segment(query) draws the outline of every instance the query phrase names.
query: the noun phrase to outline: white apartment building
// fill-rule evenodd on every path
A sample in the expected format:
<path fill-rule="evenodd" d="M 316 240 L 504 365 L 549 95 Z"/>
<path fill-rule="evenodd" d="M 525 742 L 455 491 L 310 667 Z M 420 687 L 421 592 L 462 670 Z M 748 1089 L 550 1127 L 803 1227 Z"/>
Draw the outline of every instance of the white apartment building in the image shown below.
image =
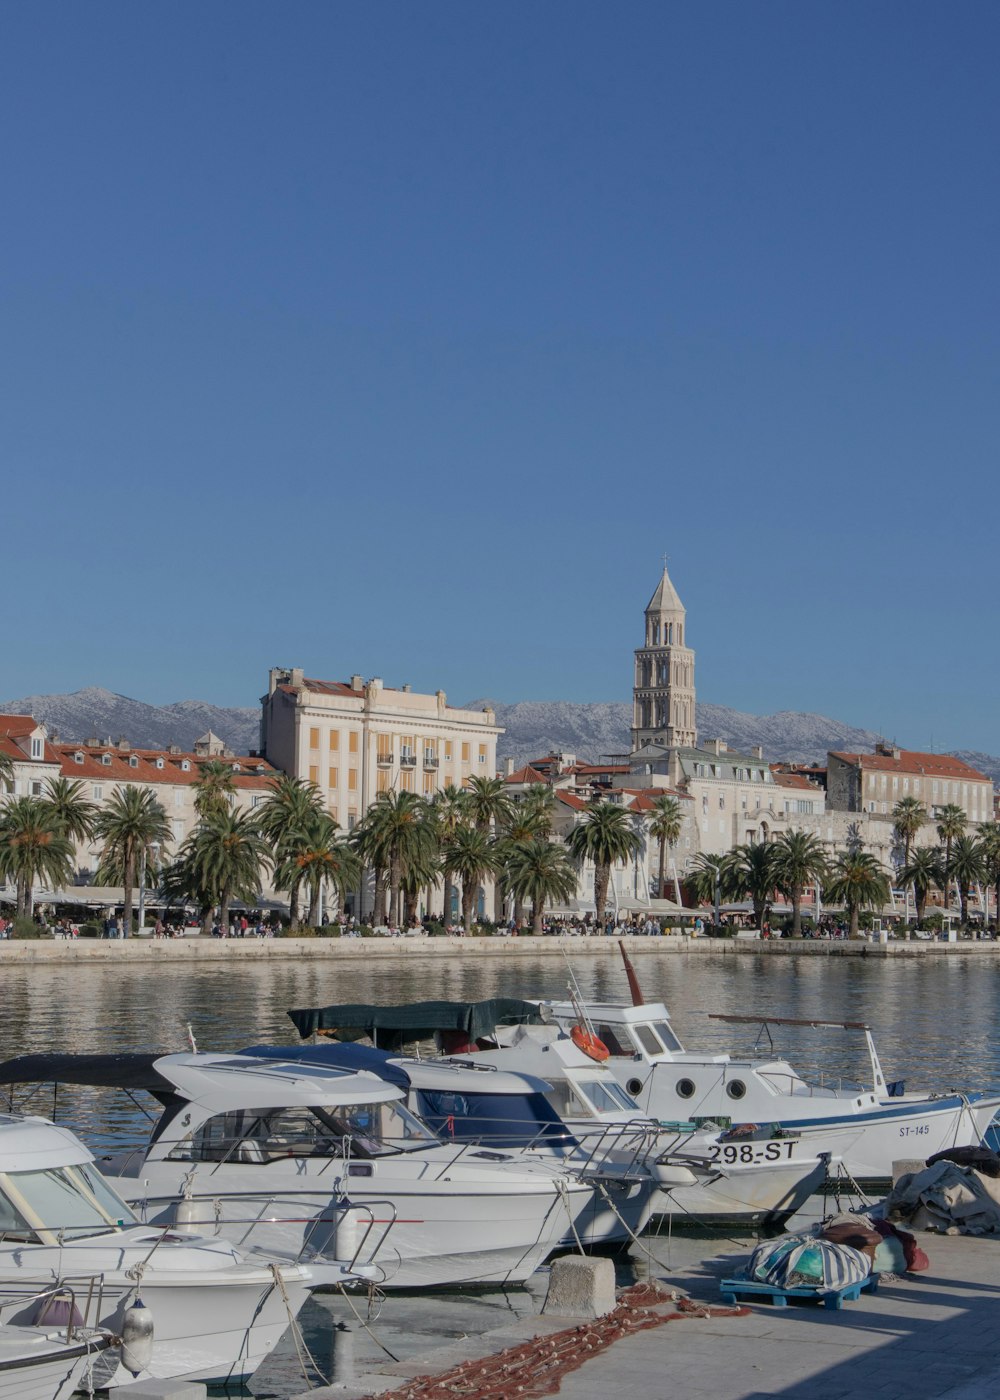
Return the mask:
<path fill-rule="evenodd" d="M 469 710 L 448 706 L 444 690 L 422 695 L 405 686 L 398 689 L 385 687 L 380 679 L 365 681 L 357 674 L 345 683 L 305 678 L 301 669 L 271 669 L 267 694 L 262 697 L 261 753 L 274 767 L 318 786 L 332 815 L 346 831 L 352 829 L 381 792 L 409 791 L 429 798 L 449 784 L 462 789 L 474 776 L 495 777 L 498 729 L 493 710 Z"/>

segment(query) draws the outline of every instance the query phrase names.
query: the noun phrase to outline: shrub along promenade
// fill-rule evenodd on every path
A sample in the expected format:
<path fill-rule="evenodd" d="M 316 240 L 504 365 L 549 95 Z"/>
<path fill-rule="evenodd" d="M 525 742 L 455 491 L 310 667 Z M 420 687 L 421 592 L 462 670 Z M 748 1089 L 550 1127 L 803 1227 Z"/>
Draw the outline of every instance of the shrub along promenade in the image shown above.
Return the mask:
<path fill-rule="evenodd" d="M 303 960 L 362 960 L 460 958 L 464 960 L 562 957 L 566 954 L 619 958 L 617 936 L 536 936 L 523 934 L 515 939 L 507 936 L 327 937 L 230 938 L 190 937 L 167 939 L 136 937 L 124 940 L 88 939 L 14 939 L 0 941 L 0 966 L 78 962 L 175 962 Z M 690 954 L 712 957 L 859 957 L 877 959 L 944 957 L 997 958 L 1000 954 L 1000 942 L 967 940 L 953 943 L 897 940 L 883 944 L 857 940 L 694 938 L 683 934 L 658 937 L 632 936 L 621 939 L 632 956 Z"/>

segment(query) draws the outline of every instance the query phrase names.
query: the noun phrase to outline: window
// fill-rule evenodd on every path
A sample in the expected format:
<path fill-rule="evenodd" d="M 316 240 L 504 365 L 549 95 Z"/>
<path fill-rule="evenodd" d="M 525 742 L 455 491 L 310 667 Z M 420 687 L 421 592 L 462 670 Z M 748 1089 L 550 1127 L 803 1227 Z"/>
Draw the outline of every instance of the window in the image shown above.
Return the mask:
<path fill-rule="evenodd" d="M 92 799 L 96 802 L 101 802 L 103 799 L 103 785 L 99 784 L 95 784 L 92 788 Z"/>
<path fill-rule="evenodd" d="M 39 737 L 32 737 L 31 742 L 31 755 L 32 759 L 41 759 L 44 753 L 43 740 Z"/>
<path fill-rule="evenodd" d="M 486 744 L 479 744 L 478 757 L 480 765 L 484 765 L 487 760 Z"/>
<path fill-rule="evenodd" d="M 309 782 L 313 784 L 318 784 L 318 765 L 310 765 L 308 770 L 309 774 Z"/>
<path fill-rule="evenodd" d="M 412 793 L 415 789 L 415 776 L 411 767 L 403 770 L 400 776 L 400 782 L 401 790 Z"/>
<path fill-rule="evenodd" d="M 616 1057 L 632 1058 L 635 1053 L 621 1026 L 616 1028 L 608 1024 L 595 1024 L 594 1029 L 598 1038 L 607 1048 L 611 1056 Z"/>
<path fill-rule="evenodd" d="M 261 794 L 254 794 L 251 799 L 251 808 L 255 809 L 261 806 L 266 798 Z"/>
<path fill-rule="evenodd" d="M 387 769 L 378 769 L 376 787 L 378 793 L 384 793 L 390 791 L 391 781 L 391 772 Z"/>
<path fill-rule="evenodd" d="M 132 768 L 137 768 L 139 765 L 139 761 L 137 756 L 133 754 L 129 756 L 128 764 Z"/>
<path fill-rule="evenodd" d="M 190 771 L 191 767 L 190 761 L 187 759 L 182 759 L 180 766 L 182 771 L 186 772 Z"/>
<path fill-rule="evenodd" d="M 155 765 L 158 770 L 162 770 L 164 767 L 164 760 L 162 756 L 158 756 L 155 761 Z"/>
<path fill-rule="evenodd" d="M 112 761 L 111 755 L 108 753 L 104 753 L 101 757 L 101 763 L 105 766 L 110 766 Z"/>
<path fill-rule="evenodd" d="M 329 748 L 331 751 L 335 751 L 339 750 L 339 731 L 330 731 L 329 736 Z"/>
<path fill-rule="evenodd" d="M 309 745 L 310 749 L 317 749 L 319 746 L 319 731 L 318 727 L 311 727 L 309 731 Z"/>
<path fill-rule="evenodd" d="M 184 804 L 184 790 L 180 788 L 174 789 L 174 804 L 175 808 L 181 808 Z"/>
<path fill-rule="evenodd" d="M 463 742 L 461 748 L 461 757 L 463 762 L 470 762 L 470 744 L 467 742 Z"/>
<path fill-rule="evenodd" d="M 424 795 L 430 795 L 434 793 L 435 789 L 435 776 L 433 772 L 425 772 L 423 775 L 423 791 Z"/>
<path fill-rule="evenodd" d="M 175 845 L 179 845 L 183 841 L 184 833 L 184 821 L 180 818 L 171 818 L 172 822 L 173 840 Z"/>
<path fill-rule="evenodd" d="M 222 1161 L 253 1165 L 290 1158 L 338 1158 L 344 1155 L 345 1139 L 349 1139 L 350 1155 L 369 1158 L 436 1144 L 436 1140 L 400 1102 L 394 1101 L 338 1106 L 334 1109 L 301 1107 L 242 1109 L 214 1116 L 177 1144 L 170 1154 L 171 1160 Z"/>
<path fill-rule="evenodd" d="M 84 754 L 80 751 L 76 751 L 73 756 L 75 763 L 80 764 L 84 763 Z"/>
<path fill-rule="evenodd" d="M 679 1097 L 683 1099 L 688 1099 L 693 1097 L 696 1091 L 696 1086 L 693 1080 L 689 1078 L 681 1078 L 676 1085 L 676 1091 Z"/>
<path fill-rule="evenodd" d="M 0 1191 L 0 1215 L 16 1214 L 6 1196 L 9 1189 L 15 1198 L 23 1201 L 42 1227 L 69 1239 L 77 1239 L 113 1231 L 120 1225 L 131 1226 L 139 1224 L 134 1215 L 92 1168 L 84 1164 L 60 1168 L 10 1173 L 1 1180 L 4 1190 Z"/>
<path fill-rule="evenodd" d="M 41 781 L 31 781 L 30 788 L 30 795 L 36 797 L 41 797 L 43 794 L 42 785 Z"/>
<path fill-rule="evenodd" d="M 348 774 L 348 787 L 349 791 L 357 791 L 357 769 L 349 769 Z"/>
<path fill-rule="evenodd" d="M 664 1052 L 664 1048 L 652 1028 L 646 1025 L 637 1024 L 630 1027 L 632 1034 L 640 1048 L 649 1056 L 661 1056 Z"/>
<path fill-rule="evenodd" d="M 349 752 L 355 755 L 358 751 L 358 734 L 355 730 L 349 733 Z"/>
<path fill-rule="evenodd" d="M 334 789 L 338 787 L 339 776 L 338 769 L 334 767 L 330 767 L 328 771 L 328 787 Z"/>
<path fill-rule="evenodd" d="M 377 734 L 377 756 L 378 760 L 383 762 L 391 760 L 392 756 L 392 737 L 387 734 Z"/>

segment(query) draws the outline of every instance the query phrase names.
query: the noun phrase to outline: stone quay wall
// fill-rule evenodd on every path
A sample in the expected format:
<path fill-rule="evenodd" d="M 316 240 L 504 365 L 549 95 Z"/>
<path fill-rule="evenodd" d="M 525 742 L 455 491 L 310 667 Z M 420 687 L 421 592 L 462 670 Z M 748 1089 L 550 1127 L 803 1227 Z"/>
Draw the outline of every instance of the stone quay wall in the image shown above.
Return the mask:
<path fill-rule="evenodd" d="M 124 940 L 0 940 L 0 967 L 61 963 L 136 963 L 249 962 L 278 960 L 337 961 L 459 958 L 465 960 L 563 957 L 567 950 L 578 956 L 619 957 L 617 937 L 495 937 L 218 939 L 195 937 L 171 940 L 136 938 Z M 686 954 L 714 957 L 861 957 L 879 959 L 952 957 L 983 959 L 1000 959 L 1000 942 L 982 941 L 943 942 L 899 941 L 881 944 L 862 941 L 711 939 L 676 936 L 622 938 L 630 956 Z"/>

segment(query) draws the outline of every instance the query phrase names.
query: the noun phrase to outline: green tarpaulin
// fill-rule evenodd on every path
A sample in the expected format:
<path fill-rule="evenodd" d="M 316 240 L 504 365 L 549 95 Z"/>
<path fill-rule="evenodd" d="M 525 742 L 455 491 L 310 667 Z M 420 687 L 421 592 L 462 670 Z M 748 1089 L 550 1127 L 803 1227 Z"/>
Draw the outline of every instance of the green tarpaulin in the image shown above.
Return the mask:
<path fill-rule="evenodd" d="M 478 1002 L 429 1001 L 398 1006 L 379 1006 L 368 1004 L 344 1004 L 321 1008 L 295 1009 L 287 1012 L 304 1040 L 319 1031 L 331 1032 L 341 1041 L 357 1040 L 366 1034 L 381 1048 L 394 1049 L 412 1041 L 430 1038 L 436 1031 L 463 1032 L 470 1041 L 489 1035 L 497 1025 L 542 1023 L 538 1007 L 532 1003 L 510 998 L 497 998 Z"/>

